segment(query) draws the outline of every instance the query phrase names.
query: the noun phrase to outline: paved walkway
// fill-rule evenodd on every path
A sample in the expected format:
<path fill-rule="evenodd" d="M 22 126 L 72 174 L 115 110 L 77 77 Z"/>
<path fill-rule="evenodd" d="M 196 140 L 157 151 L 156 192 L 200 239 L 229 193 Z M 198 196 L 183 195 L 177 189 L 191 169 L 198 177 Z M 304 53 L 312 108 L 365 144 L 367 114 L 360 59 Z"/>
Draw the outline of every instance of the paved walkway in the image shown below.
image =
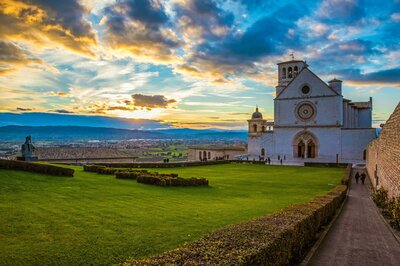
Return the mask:
<path fill-rule="evenodd" d="M 320 246 L 311 260 L 310 265 L 396 265 L 400 265 L 400 245 L 383 220 L 370 197 L 367 181 L 365 185 L 355 183 L 354 178 L 349 191 L 349 196 L 341 213 L 333 225 Z"/>

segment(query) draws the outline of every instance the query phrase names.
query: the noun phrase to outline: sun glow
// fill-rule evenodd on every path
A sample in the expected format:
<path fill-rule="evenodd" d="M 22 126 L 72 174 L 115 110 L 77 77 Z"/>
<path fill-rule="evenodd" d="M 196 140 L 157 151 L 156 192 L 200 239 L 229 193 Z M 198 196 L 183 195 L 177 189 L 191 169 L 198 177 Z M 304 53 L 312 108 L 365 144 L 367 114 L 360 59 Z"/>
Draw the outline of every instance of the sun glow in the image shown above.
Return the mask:
<path fill-rule="evenodd" d="M 134 111 L 118 110 L 117 110 L 110 112 L 111 115 L 115 115 L 116 116 L 125 118 L 142 119 L 153 119 L 157 118 L 162 115 L 164 109 L 160 108 L 153 108 L 149 110 L 145 108 L 141 108 Z"/>

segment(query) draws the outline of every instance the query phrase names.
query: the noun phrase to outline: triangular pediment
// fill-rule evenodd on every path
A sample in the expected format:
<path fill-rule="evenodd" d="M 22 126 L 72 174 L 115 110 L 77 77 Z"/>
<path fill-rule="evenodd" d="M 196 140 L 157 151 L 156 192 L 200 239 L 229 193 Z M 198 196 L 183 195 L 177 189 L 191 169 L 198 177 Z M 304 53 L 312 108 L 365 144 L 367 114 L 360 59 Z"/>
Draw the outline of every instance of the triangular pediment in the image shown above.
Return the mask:
<path fill-rule="evenodd" d="M 303 68 L 299 73 L 281 92 L 276 98 L 277 99 L 291 98 L 308 97 L 331 96 L 335 96 L 340 95 L 331 88 L 315 74 L 307 68 Z M 301 91 L 304 86 L 308 86 L 310 88 L 309 93 L 305 94 Z"/>

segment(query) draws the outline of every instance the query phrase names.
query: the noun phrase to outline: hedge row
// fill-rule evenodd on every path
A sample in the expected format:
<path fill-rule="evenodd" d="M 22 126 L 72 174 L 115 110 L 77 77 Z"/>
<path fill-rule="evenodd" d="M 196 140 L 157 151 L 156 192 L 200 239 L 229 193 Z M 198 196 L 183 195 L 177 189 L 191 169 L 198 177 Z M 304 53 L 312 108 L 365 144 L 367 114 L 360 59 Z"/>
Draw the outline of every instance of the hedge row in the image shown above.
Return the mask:
<path fill-rule="evenodd" d="M 84 165 L 83 167 L 84 171 L 91 172 L 95 172 L 101 174 L 107 174 L 111 175 L 115 174 L 118 169 L 108 167 L 99 165 Z"/>
<path fill-rule="evenodd" d="M 202 162 L 198 161 L 188 162 L 181 162 L 159 163 L 95 163 L 95 165 L 100 165 L 108 167 L 121 168 L 172 168 L 177 167 L 198 166 L 207 165 L 226 164 L 232 162 L 228 160 L 223 160 L 225 161 L 210 161 Z"/>
<path fill-rule="evenodd" d="M 351 179 L 352 165 L 353 164 L 347 164 L 343 177 L 341 181 L 342 184 L 344 185 L 348 185 Z"/>
<path fill-rule="evenodd" d="M 388 195 L 387 191 L 382 188 L 374 192 L 373 197 L 373 199 L 377 206 L 381 209 L 382 213 L 389 221 L 392 226 L 398 230 L 400 229 L 400 197 L 398 198 L 389 198 Z"/>
<path fill-rule="evenodd" d="M 0 159 L 0 168 L 3 169 L 9 169 L 26 171 L 30 172 L 34 172 L 52 175 L 61 176 L 73 177 L 74 171 L 73 169 L 66 168 L 58 166 L 42 164 L 27 162 L 11 160 L 6 160 Z"/>
<path fill-rule="evenodd" d="M 276 214 L 251 221 L 223 228 L 209 234 L 201 239 L 180 248 L 142 260 L 133 260 L 123 263 L 123 265 L 292 265 L 297 263 L 308 251 L 315 241 L 316 236 L 323 226 L 328 224 L 345 198 L 347 187 L 343 185 L 339 185 L 324 196 L 320 196 L 307 203 L 291 206 Z"/>
<path fill-rule="evenodd" d="M 138 183 L 148 184 L 162 186 L 208 186 L 208 180 L 204 178 L 182 178 L 178 177 L 178 174 L 160 174 L 156 172 L 150 172 L 143 170 L 145 171 L 126 171 L 116 172 L 116 178 L 123 179 L 132 179 L 137 180 Z"/>
<path fill-rule="evenodd" d="M 305 161 L 304 166 L 313 167 L 340 167 L 344 168 L 348 166 L 348 164 L 346 163 L 335 163 L 319 162 L 306 162 Z"/>
<path fill-rule="evenodd" d="M 150 173 L 146 170 L 134 170 L 136 171 L 130 170 L 121 170 L 123 171 L 118 171 L 115 173 L 116 177 L 116 178 L 121 179 L 130 179 L 135 180 L 141 175 Z"/>

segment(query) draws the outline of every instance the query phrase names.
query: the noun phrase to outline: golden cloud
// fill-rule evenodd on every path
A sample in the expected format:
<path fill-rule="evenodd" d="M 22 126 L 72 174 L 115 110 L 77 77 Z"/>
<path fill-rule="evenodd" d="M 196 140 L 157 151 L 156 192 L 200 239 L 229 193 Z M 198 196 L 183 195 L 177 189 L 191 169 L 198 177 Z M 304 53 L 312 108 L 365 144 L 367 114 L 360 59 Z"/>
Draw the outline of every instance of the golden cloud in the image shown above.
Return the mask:
<path fill-rule="evenodd" d="M 2 41 L 0 38 L 0 75 L 8 74 L 13 71 L 18 67 L 31 64 L 42 64 L 41 60 L 31 57 L 28 52 L 24 50 L 18 46 L 10 42 Z"/>
<path fill-rule="evenodd" d="M 84 12 L 88 12 L 76 0 L 55 2 L 29 1 L 1 0 L 0 5 L 0 36 L 4 39 L 11 41 L 16 41 L 33 44 L 40 47 L 52 47 L 56 44 L 73 51 L 86 56 L 95 57 L 94 49 L 97 45 L 97 37 L 89 22 L 83 16 Z"/>

